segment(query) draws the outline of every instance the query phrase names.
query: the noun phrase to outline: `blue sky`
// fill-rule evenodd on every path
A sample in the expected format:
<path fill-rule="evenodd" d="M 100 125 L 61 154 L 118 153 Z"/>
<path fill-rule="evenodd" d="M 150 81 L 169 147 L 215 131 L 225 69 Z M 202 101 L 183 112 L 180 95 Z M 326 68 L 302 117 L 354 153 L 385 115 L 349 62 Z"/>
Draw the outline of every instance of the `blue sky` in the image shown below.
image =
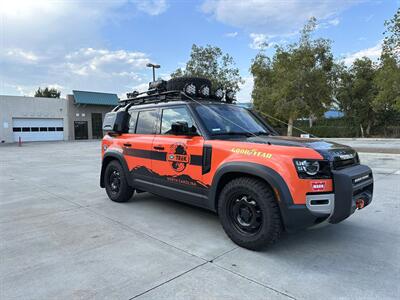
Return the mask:
<path fill-rule="evenodd" d="M 249 70 L 251 61 L 257 53 L 261 42 L 267 42 L 269 46 L 265 53 L 272 55 L 274 45 L 296 41 L 300 30 L 309 17 L 315 16 L 319 23 L 315 36 L 331 39 L 333 54 L 349 65 L 355 58 L 365 56 L 377 59 L 380 53 L 384 20 L 391 18 L 400 4 L 398 0 L 365 1 L 325 0 L 249 0 L 245 1 L 235 0 L 157 0 L 69 1 L 55 0 L 51 1 L 3 0 L 0 4 L 0 94 L 31 95 L 38 86 L 53 86 L 59 88 L 64 96 L 74 89 L 113 92 L 121 96 L 134 89 L 145 89 L 152 73 L 145 66 L 149 61 L 162 64 L 158 74 L 165 78 L 178 67 L 183 67 L 189 56 L 191 44 L 218 46 L 233 56 L 245 81 L 238 96 L 239 101 L 249 101 L 252 87 L 252 80 Z"/>

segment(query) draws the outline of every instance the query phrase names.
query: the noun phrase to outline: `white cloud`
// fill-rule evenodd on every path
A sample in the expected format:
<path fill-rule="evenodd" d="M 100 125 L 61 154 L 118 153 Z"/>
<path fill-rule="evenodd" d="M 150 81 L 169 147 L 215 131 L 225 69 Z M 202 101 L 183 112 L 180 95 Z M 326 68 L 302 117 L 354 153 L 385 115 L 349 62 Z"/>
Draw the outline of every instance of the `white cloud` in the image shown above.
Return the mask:
<path fill-rule="evenodd" d="M 2 59 L 9 59 L 17 62 L 24 63 L 35 63 L 40 59 L 37 55 L 30 51 L 25 51 L 21 49 L 17 48 L 13 48 L 15 49 L 8 49 L 6 52 L 3 48 L 5 55 Z M 1 54 L 0 52 L 0 58 L 2 55 Z"/>
<path fill-rule="evenodd" d="M 250 48 L 254 49 L 259 50 L 268 46 L 268 36 L 264 34 L 260 33 L 252 33 L 249 35 L 252 40 L 253 41 L 249 44 Z"/>
<path fill-rule="evenodd" d="M 0 81 L 4 83 L 1 87 L 0 94 L 15 93 L 29 95 L 38 87 L 53 86 L 61 90 L 63 94 L 70 93 L 72 89 L 76 89 L 124 93 L 133 89 L 133 86 L 145 82 L 145 78 L 150 79 L 145 65 L 151 60 L 146 53 L 122 50 L 115 50 L 87 48 L 83 48 L 78 50 L 70 52 L 61 58 L 57 55 L 39 59 L 39 63 L 35 64 L 30 64 L 13 60 L 2 60 L 2 72 L 0 72 Z"/>
<path fill-rule="evenodd" d="M 333 19 L 328 21 L 327 23 L 333 26 L 335 26 L 339 25 L 340 21 L 339 18 L 335 18 Z"/>
<path fill-rule="evenodd" d="M 168 6 L 166 0 L 136 0 L 132 1 L 137 5 L 137 8 L 141 11 L 145 12 L 148 14 L 153 16 L 162 14 L 163 13 L 167 10 Z"/>
<path fill-rule="evenodd" d="M 344 60 L 343 60 L 346 65 L 350 65 L 355 61 L 353 60 L 359 59 L 363 57 L 367 57 L 371 59 L 372 60 L 376 60 L 380 57 L 382 49 L 382 41 L 380 41 L 374 46 L 369 48 L 363 49 L 362 50 L 345 55 Z"/>
<path fill-rule="evenodd" d="M 244 84 L 240 84 L 240 86 L 241 90 L 237 93 L 237 98 L 238 102 L 252 102 L 252 98 L 251 96 L 253 88 L 254 82 L 253 78 L 252 76 L 248 76 L 243 78 L 244 80 Z"/>
<path fill-rule="evenodd" d="M 125 92 L 131 90 L 133 86 L 142 83 L 148 74 L 144 71 L 145 65 L 149 60 L 148 55 L 139 51 L 111 50 L 104 46 L 105 42 L 102 37 L 102 28 L 110 22 L 119 22 L 122 13 L 124 17 L 134 17 L 133 11 L 140 11 L 152 15 L 160 14 L 167 9 L 167 0 L 151 1 L 122 0 L 104 1 L 92 1 L 76 0 L 72 1 L 18 0 L 0 0 L 0 30 L 1 34 L 0 51 L 1 70 L 0 75 L 0 94 L 19 94 L 30 95 L 40 86 L 56 86 L 60 88 L 64 95 L 74 89 L 97 90 L 116 92 Z"/>
<path fill-rule="evenodd" d="M 238 32 L 228 32 L 230 33 L 226 33 L 225 36 L 231 38 L 233 38 L 237 36 L 238 34 Z"/>
<path fill-rule="evenodd" d="M 260 31 L 269 34 L 280 34 L 290 32 L 299 28 L 311 17 L 315 17 L 320 20 L 326 20 L 334 16 L 341 11 L 361 1 L 356 1 L 338 0 L 334 1 L 330 0 L 312 0 L 306 1 L 296 0 L 288 1 L 266 0 L 249 0 L 243 1 L 221 0 L 205 0 L 202 6 L 203 12 L 212 15 L 216 20 L 229 25 L 253 31 Z"/>

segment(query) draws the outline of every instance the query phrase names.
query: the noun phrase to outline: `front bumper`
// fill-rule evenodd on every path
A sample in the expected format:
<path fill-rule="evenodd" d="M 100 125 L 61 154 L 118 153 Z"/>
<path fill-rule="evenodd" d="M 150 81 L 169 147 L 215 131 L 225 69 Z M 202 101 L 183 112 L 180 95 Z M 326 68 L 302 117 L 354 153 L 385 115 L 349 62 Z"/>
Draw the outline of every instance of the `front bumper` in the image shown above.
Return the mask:
<path fill-rule="evenodd" d="M 334 224 L 339 223 L 354 213 L 357 207 L 356 202 L 362 200 L 364 207 L 370 204 L 372 200 L 373 190 L 373 175 L 371 169 L 363 164 L 354 166 L 339 170 L 332 170 L 334 191 L 332 193 L 314 193 L 306 196 L 306 205 L 291 205 L 287 207 L 284 213 L 285 219 L 285 226 L 288 231 L 293 231 L 315 225 L 325 221 Z"/>
<path fill-rule="evenodd" d="M 373 175 L 371 169 L 363 164 L 340 170 L 334 170 L 333 172 L 335 203 L 333 212 L 328 221 L 333 224 L 338 223 L 350 216 L 356 209 L 356 200 L 363 200 L 365 206 L 369 205 L 372 201 L 373 189 Z"/>

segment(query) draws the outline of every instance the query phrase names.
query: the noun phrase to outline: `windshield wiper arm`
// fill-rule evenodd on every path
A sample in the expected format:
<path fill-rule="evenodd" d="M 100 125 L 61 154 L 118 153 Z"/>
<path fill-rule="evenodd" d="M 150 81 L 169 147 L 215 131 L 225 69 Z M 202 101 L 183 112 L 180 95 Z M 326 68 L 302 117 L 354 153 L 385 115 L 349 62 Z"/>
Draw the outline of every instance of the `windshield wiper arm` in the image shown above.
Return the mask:
<path fill-rule="evenodd" d="M 218 133 L 213 133 L 212 136 L 229 135 L 240 135 L 249 137 L 254 135 L 250 132 L 220 132 Z"/>
<path fill-rule="evenodd" d="M 259 131 L 257 132 L 253 132 L 253 134 L 257 136 L 262 135 L 266 135 L 267 136 L 271 135 L 271 133 L 263 131 Z"/>

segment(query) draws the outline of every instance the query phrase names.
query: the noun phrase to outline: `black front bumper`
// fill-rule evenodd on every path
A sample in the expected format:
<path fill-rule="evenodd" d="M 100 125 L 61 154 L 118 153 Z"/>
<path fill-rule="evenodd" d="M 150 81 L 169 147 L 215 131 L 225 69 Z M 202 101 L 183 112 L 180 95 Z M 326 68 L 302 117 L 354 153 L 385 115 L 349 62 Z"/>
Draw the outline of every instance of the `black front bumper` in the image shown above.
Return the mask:
<path fill-rule="evenodd" d="M 333 224 L 339 223 L 355 212 L 356 208 L 356 201 L 361 198 L 364 202 L 364 206 L 368 205 L 372 202 L 373 188 L 373 175 L 371 169 L 364 165 L 357 165 L 339 170 L 333 170 L 334 200 L 334 205 L 331 213 L 323 214 L 317 214 L 311 211 L 304 205 L 281 205 L 281 210 L 286 230 L 291 232 L 306 228 L 320 223 L 326 221 Z"/>
<path fill-rule="evenodd" d="M 332 170 L 333 178 L 335 201 L 333 214 L 329 217 L 329 222 L 333 224 L 339 223 L 355 212 L 356 208 L 356 200 L 364 200 L 364 206 L 368 205 L 372 202 L 373 188 L 373 175 L 371 169 L 364 165 L 355 165 L 357 166 L 350 167 L 340 170 Z"/>

